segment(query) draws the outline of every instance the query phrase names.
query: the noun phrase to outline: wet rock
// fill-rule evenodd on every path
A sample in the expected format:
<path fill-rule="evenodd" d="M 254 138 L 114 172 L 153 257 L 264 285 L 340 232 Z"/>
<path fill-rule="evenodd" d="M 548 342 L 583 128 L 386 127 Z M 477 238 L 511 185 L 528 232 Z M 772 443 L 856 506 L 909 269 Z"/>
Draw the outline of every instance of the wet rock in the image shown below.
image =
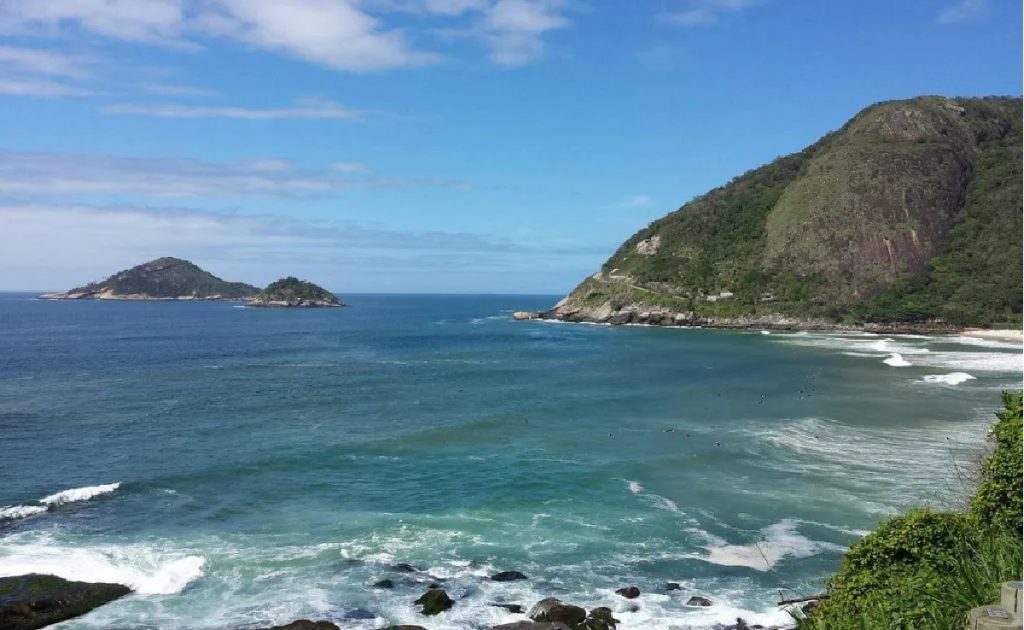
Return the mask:
<path fill-rule="evenodd" d="M 511 571 L 503 571 L 496 574 L 491 577 L 492 581 L 505 582 L 529 579 L 526 575 L 518 571 L 513 570 Z"/>
<path fill-rule="evenodd" d="M 572 630 L 568 625 L 558 622 L 545 622 L 523 621 L 493 626 L 491 630 Z"/>
<path fill-rule="evenodd" d="M 687 606 L 697 606 L 706 607 L 714 605 L 711 600 L 701 596 L 692 596 L 686 603 Z"/>
<path fill-rule="evenodd" d="M 639 588 L 635 586 L 630 586 L 618 589 L 615 592 L 619 595 L 628 599 L 634 599 L 638 597 L 641 593 Z"/>
<path fill-rule="evenodd" d="M 681 590 L 680 584 L 675 582 L 667 582 L 662 589 L 665 591 L 674 591 Z"/>
<path fill-rule="evenodd" d="M 390 578 L 386 578 L 379 581 L 373 584 L 373 588 L 384 589 L 392 589 L 394 586 L 394 582 Z"/>
<path fill-rule="evenodd" d="M 276 626 L 264 629 L 265 630 L 340 630 L 338 626 L 330 622 L 324 621 L 314 621 L 303 619 L 284 625 Z"/>
<path fill-rule="evenodd" d="M 534 605 L 527 615 L 534 621 L 545 622 L 559 622 L 571 626 L 582 622 L 586 617 L 586 610 L 580 607 L 569 604 L 566 604 L 555 598 L 547 598 Z"/>
<path fill-rule="evenodd" d="M 30 574 L 0 578 L 0 628 L 7 630 L 32 630 L 82 615 L 104 604 L 117 599 L 131 592 L 129 588 L 119 584 L 93 583 L 69 581 L 52 575 Z"/>
<path fill-rule="evenodd" d="M 454 604 L 454 602 L 443 589 L 436 588 L 429 590 L 420 597 L 414 603 L 422 606 L 421 613 L 428 616 L 438 614 L 451 608 Z"/>
<path fill-rule="evenodd" d="M 613 616 L 611 609 L 606 607 L 598 607 L 590 611 L 589 615 L 582 623 L 577 626 L 575 630 L 614 630 L 620 621 Z"/>
<path fill-rule="evenodd" d="M 518 604 L 492 603 L 491 606 L 505 609 L 507 611 L 514 614 L 520 614 L 524 613 L 524 609 L 522 605 Z"/>
<path fill-rule="evenodd" d="M 397 563 L 399 564 L 392 565 L 391 569 L 398 572 L 409 573 L 413 573 L 418 572 L 418 569 L 411 565 L 406 563 Z"/>

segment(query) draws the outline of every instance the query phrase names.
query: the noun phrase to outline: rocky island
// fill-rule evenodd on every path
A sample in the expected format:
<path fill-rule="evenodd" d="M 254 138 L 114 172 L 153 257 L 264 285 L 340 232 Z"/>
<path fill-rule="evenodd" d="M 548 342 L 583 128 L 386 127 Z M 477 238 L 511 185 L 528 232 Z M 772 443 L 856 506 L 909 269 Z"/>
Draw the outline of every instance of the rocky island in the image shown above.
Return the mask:
<path fill-rule="evenodd" d="M 61 300 L 98 299 L 107 300 L 249 300 L 259 294 L 259 289 L 246 283 L 225 281 L 187 260 L 170 257 L 162 257 L 119 272 L 102 281 L 92 283 L 60 293 L 42 294 L 40 299 Z"/>
<path fill-rule="evenodd" d="M 544 318 L 578 322 L 777 329 L 856 329 L 883 332 L 952 332 L 970 326 L 1020 325 L 1022 298 L 1022 154 L 1021 98 L 949 98 L 928 96 L 872 105 L 809 147 L 746 173 L 688 203 L 633 235 L 595 272 L 546 313 L 517 312 L 515 319 Z"/>
<path fill-rule="evenodd" d="M 334 294 L 315 284 L 289 276 L 281 279 L 269 285 L 257 295 L 249 301 L 249 306 L 258 307 L 340 307 L 345 305 Z"/>

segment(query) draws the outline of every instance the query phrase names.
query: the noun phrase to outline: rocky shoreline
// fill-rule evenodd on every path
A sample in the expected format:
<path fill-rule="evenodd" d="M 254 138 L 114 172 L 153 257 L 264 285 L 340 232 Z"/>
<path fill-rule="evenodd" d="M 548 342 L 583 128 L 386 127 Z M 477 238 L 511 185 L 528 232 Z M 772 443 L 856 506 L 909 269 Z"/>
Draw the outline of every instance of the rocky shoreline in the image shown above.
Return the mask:
<path fill-rule="evenodd" d="M 123 585 L 69 581 L 52 575 L 30 574 L 0 578 L 0 626 L 6 630 L 33 630 L 83 615 L 100 606 L 129 594 L 131 590 Z M 609 606 L 598 606 L 590 610 L 553 598 L 545 598 L 536 603 L 527 611 L 522 604 L 495 602 L 489 604 L 525 618 L 517 621 L 490 626 L 490 630 L 615 630 L 620 622 Z M 451 597 L 443 587 L 444 579 L 421 573 L 429 588 L 417 599 L 411 601 L 426 619 L 459 605 L 459 600 L 470 595 Z M 238 626 L 247 630 L 342 630 L 334 621 L 301 619 L 284 625 L 258 628 Z M 735 623 L 710 625 L 707 630 L 782 630 L 781 626 L 766 627 L 737 618 Z M 485 579 L 503 582 L 530 579 L 520 571 L 503 571 Z M 641 593 L 639 587 L 632 585 L 616 589 L 616 595 L 626 600 L 636 599 Z M 688 607 L 710 607 L 715 604 L 708 598 L 693 594 L 685 601 Z M 682 593 L 679 583 L 668 582 L 656 589 L 660 594 Z M 387 625 L 378 630 L 430 630 L 422 625 Z M 390 567 L 393 571 L 405 574 L 421 572 L 406 563 Z M 392 589 L 396 587 L 395 580 L 387 578 L 372 585 L 374 589 Z M 374 619 L 378 616 L 368 611 L 358 611 L 360 619 Z M 630 603 L 625 610 L 639 610 L 639 605 Z M 408 585 L 418 584 L 422 580 L 412 580 Z"/>
<path fill-rule="evenodd" d="M 227 297 L 219 295 L 199 296 L 193 295 L 169 296 L 155 296 L 143 293 L 135 294 L 118 294 L 108 291 L 102 292 L 67 292 L 47 293 L 39 295 L 36 299 L 57 301 L 92 300 L 135 301 L 247 301 L 252 297 Z"/>
<path fill-rule="evenodd" d="M 637 304 L 632 304 L 616 308 L 607 303 L 597 307 L 580 306 L 567 300 L 563 300 L 547 311 L 519 311 L 513 314 L 514 320 L 551 320 L 574 323 L 585 323 L 615 325 L 641 325 L 667 327 L 745 330 L 842 332 L 865 332 L 881 334 L 954 334 L 964 332 L 962 327 L 942 322 L 908 323 L 879 323 L 847 324 L 826 319 L 810 319 L 771 314 L 732 318 L 704 316 L 691 311 L 683 312 Z"/>

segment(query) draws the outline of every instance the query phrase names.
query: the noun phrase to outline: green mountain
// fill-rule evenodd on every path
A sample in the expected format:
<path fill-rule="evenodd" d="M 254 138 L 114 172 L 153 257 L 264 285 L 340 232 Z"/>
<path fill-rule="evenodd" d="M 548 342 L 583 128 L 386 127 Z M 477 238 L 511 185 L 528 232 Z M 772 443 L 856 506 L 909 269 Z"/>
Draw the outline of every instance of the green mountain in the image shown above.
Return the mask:
<path fill-rule="evenodd" d="M 633 235 L 605 263 L 600 272 L 587 279 L 545 316 L 575 321 L 646 322 L 662 324 L 751 325 L 908 324 L 940 327 L 1021 321 L 1022 298 L 1022 104 L 1019 98 L 948 98 L 930 96 L 875 104 L 808 148 L 751 171 L 691 201 Z"/>
<path fill-rule="evenodd" d="M 343 306 L 342 302 L 334 294 L 315 284 L 292 277 L 285 277 L 269 285 L 250 302 L 250 306 L 273 307 L 322 307 Z"/>
<path fill-rule="evenodd" d="M 127 299 L 150 300 L 185 299 L 249 299 L 259 292 L 258 288 L 244 283 L 224 281 L 187 260 L 169 257 L 162 257 L 117 273 L 104 280 L 73 289 L 64 293 L 48 294 L 40 297 L 48 299 Z"/>

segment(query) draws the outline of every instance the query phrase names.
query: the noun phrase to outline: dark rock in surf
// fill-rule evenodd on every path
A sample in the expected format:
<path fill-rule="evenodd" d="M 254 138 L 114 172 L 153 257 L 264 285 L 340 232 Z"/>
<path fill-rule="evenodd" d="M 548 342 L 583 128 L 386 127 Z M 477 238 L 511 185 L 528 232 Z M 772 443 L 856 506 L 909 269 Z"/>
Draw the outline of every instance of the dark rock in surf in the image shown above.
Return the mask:
<path fill-rule="evenodd" d="M 414 573 L 420 571 L 412 565 L 405 563 L 397 563 L 399 564 L 392 565 L 391 569 L 397 572 L 410 573 Z"/>
<path fill-rule="evenodd" d="M 436 588 L 429 590 L 420 597 L 414 603 L 422 606 L 421 614 L 430 616 L 435 615 L 452 608 L 454 602 L 443 589 Z"/>
<path fill-rule="evenodd" d="M 504 609 L 509 612 L 515 614 L 520 614 L 524 613 L 524 609 L 522 605 L 518 604 L 492 603 L 491 606 Z"/>
<path fill-rule="evenodd" d="M 711 600 L 701 596 L 692 596 L 686 603 L 687 606 L 695 606 L 706 607 L 714 605 Z"/>
<path fill-rule="evenodd" d="M 675 582 L 667 582 L 662 589 L 665 591 L 674 591 L 681 590 L 680 584 Z"/>
<path fill-rule="evenodd" d="M 633 599 L 637 598 L 641 594 L 639 588 L 635 586 L 630 586 L 618 589 L 615 592 L 619 595 L 628 599 Z"/>
<path fill-rule="evenodd" d="M 394 582 L 389 578 L 385 578 L 373 584 L 373 588 L 384 589 L 392 589 L 394 586 Z"/>
<path fill-rule="evenodd" d="M 591 610 L 586 620 L 577 626 L 575 630 L 614 630 L 620 621 L 614 617 L 610 608 L 604 607 L 598 607 Z"/>
<path fill-rule="evenodd" d="M 100 606 L 130 593 L 131 589 L 119 584 L 77 582 L 50 575 L 29 574 L 0 578 L 0 626 L 6 630 L 32 630 L 85 614 Z"/>
<path fill-rule="evenodd" d="M 566 604 L 555 598 L 547 598 L 539 602 L 532 607 L 528 614 L 531 620 L 542 622 L 558 622 L 566 624 L 570 626 L 583 622 L 586 617 L 586 610 L 580 607 L 569 604 Z"/>
<path fill-rule="evenodd" d="M 513 570 L 509 571 L 503 571 L 496 574 L 491 577 L 491 580 L 501 582 L 524 580 L 529 579 L 526 575 L 518 571 Z"/>

